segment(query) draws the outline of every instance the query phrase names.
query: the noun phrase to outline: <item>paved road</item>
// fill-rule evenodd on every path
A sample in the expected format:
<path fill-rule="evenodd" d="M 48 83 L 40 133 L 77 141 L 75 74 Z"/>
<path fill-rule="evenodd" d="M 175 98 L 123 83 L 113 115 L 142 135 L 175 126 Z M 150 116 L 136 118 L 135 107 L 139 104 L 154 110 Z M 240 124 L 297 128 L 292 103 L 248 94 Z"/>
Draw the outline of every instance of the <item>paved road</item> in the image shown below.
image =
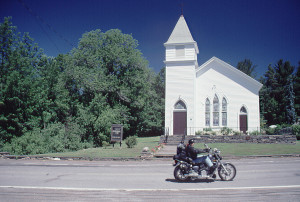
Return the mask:
<path fill-rule="evenodd" d="M 258 158 L 256 159 L 250 159 L 230 160 L 237 168 L 238 172 L 234 181 L 229 182 L 225 182 L 218 180 L 214 182 L 204 181 L 199 180 L 187 183 L 181 183 L 174 181 L 172 160 L 136 161 L 60 161 L 16 160 L 8 160 L 0 159 L 0 201 L 105 201 L 186 201 L 295 201 L 300 201 L 300 158 Z"/>

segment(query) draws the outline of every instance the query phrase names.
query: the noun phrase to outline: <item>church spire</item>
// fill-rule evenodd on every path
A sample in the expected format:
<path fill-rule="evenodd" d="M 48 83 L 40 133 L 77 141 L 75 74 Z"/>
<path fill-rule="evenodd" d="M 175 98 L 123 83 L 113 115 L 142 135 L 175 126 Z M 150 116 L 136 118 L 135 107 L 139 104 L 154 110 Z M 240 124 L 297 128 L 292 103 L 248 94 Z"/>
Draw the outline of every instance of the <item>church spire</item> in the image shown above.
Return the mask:
<path fill-rule="evenodd" d="M 181 15 L 169 38 L 165 45 L 178 44 L 194 44 L 197 51 L 198 54 L 198 48 L 197 44 L 194 40 L 191 34 L 187 24 L 183 15 Z"/>

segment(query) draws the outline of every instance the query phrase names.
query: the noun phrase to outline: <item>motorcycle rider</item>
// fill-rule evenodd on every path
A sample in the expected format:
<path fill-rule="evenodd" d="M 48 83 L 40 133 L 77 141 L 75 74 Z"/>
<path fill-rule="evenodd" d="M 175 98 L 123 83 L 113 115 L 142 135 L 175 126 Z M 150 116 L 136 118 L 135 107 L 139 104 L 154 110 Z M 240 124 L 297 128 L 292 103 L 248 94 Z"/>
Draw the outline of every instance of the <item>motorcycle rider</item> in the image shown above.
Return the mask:
<path fill-rule="evenodd" d="M 208 148 L 202 149 L 198 149 L 194 148 L 195 139 L 190 139 L 186 148 L 186 152 L 188 157 L 192 158 L 194 163 L 198 164 L 201 163 L 205 163 L 209 168 L 208 175 L 212 174 L 214 172 L 215 168 L 215 167 L 212 162 L 208 156 L 197 157 L 197 154 L 209 152 L 209 150 Z"/>

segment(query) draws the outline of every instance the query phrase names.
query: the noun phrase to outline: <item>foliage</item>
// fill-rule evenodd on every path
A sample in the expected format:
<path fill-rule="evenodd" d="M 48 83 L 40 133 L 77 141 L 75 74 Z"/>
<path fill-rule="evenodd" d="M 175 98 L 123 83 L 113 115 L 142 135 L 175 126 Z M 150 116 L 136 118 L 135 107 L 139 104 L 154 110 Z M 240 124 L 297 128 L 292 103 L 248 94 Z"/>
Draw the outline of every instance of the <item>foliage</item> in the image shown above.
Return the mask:
<path fill-rule="evenodd" d="M 212 131 L 212 128 L 208 127 L 210 128 L 203 128 L 204 133 L 205 132 L 209 132 Z"/>
<path fill-rule="evenodd" d="M 296 135 L 298 141 L 299 139 L 300 141 L 300 125 L 292 125 L 293 134 Z"/>
<path fill-rule="evenodd" d="M 160 135 L 163 129 L 164 97 L 164 69 L 158 74 L 152 72 L 142 54 L 137 48 L 138 42 L 130 35 L 124 34 L 119 30 L 110 30 L 104 33 L 99 30 L 90 31 L 84 34 L 80 40 L 77 48 L 73 49 L 69 54 L 64 55 L 60 54 L 55 58 L 49 58 L 40 50 L 26 32 L 23 36 L 16 32 L 16 27 L 12 26 L 11 18 L 5 18 L 0 27 L 0 75 L 0 146 L 4 149 L 16 154 L 33 154 L 44 152 L 72 151 L 93 146 L 103 146 L 109 141 L 111 125 L 116 123 L 124 125 L 124 134 L 126 138 L 130 134 L 143 136 Z"/>
<path fill-rule="evenodd" d="M 195 134 L 196 135 L 202 135 L 203 133 L 203 132 L 199 130 L 200 131 L 196 131 Z"/>
<path fill-rule="evenodd" d="M 237 69 L 243 72 L 249 76 L 253 78 L 257 77 L 256 76 L 255 68 L 258 66 L 254 65 L 253 65 L 251 60 L 249 59 L 245 59 L 245 60 L 238 62 L 237 67 Z"/>
<path fill-rule="evenodd" d="M 230 135 L 233 131 L 233 130 L 227 127 L 223 127 L 221 130 L 221 133 L 224 135 Z"/>
<path fill-rule="evenodd" d="M 294 104 L 293 98 L 294 99 L 293 83 L 294 75 L 293 77 L 294 68 L 288 61 L 284 62 L 280 59 L 277 64 L 273 67 L 269 64 L 268 70 L 265 74 L 265 78 L 261 78 L 261 82 L 265 85 L 262 88 L 260 92 L 260 105 L 261 113 L 266 121 L 267 121 L 267 125 L 271 125 L 287 123 L 292 124 L 295 120 L 293 117 L 295 116 L 293 102 Z"/>
<path fill-rule="evenodd" d="M 137 140 L 136 136 L 130 136 L 126 138 L 125 141 L 126 144 L 128 148 L 133 148 L 136 144 L 137 146 Z"/>
<path fill-rule="evenodd" d="M 286 111 L 287 116 L 286 119 L 288 124 L 292 124 L 296 122 L 295 103 L 294 105 L 295 95 L 293 88 L 293 85 L 292 76 L 289 76 L 287 86 L 286 84 L 285 99 L 287 100 Z"/>
<path fill-rule="evenodd" d="M 294 85 L 295 99 L 295 108 L 296 114 L 299 118 L 300 116 L 300 92 L 299 94 L 300 90 L 300 63 L 299 61 L 294 81 Z"/>

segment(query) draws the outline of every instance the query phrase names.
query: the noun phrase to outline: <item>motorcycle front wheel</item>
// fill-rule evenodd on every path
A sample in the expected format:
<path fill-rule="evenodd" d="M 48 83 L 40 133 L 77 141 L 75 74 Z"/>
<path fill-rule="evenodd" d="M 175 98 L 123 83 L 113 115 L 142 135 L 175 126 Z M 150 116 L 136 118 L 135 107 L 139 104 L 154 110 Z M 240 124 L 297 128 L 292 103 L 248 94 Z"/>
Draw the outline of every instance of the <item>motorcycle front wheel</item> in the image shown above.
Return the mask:
<path fill-rule="evenodd" d="M 182 181 L 188 181 L 189 179 L 189 177 L 185 176 L 183 172 L 180 168 L 179 166 L 176 166 L 174 170 L 174 176 L 176 180 L 184 182 Z"/>
<path fill-rule="evenodd" d="M 221 164 L 218 170 L 218 173 L 221 179 L 221 180 L 226 181 L 231 181 L 235 178 L 236 174 L 236 169 L 234 165 L 230 163 L 226 163 L 222 166 Z"/>

